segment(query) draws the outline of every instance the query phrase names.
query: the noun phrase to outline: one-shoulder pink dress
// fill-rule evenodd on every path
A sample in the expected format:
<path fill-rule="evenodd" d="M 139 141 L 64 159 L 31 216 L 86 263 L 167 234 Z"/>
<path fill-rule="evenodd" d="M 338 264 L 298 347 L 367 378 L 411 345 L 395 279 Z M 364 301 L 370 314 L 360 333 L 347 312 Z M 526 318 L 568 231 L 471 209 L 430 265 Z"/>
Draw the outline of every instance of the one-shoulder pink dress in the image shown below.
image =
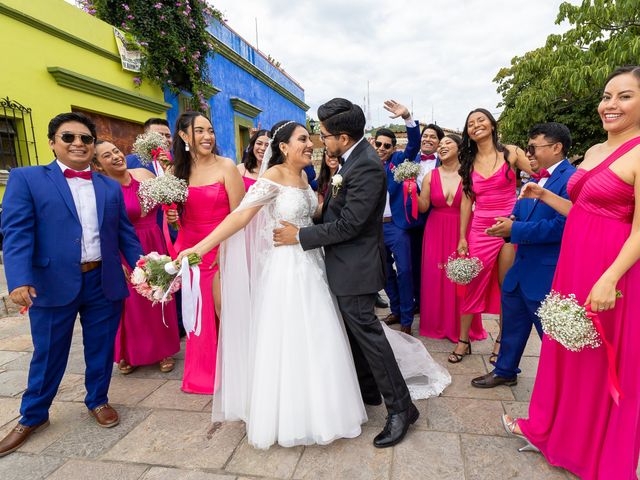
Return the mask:
<path fill-rule="evenodd" d="M 467 287 L 461 308 L 463 314 L 480 313 L 500 313 L 500 290 L 498 282 L 498 258 L 500 251 L 504 244 L 504 238 L 488 236 L 485 231 L 495 223 L 495 218 L 499 216 L 507 217 L 511 214 L 516 201 L 516 176 L 507 162 L 503 162 L 503 166 L 488 178 L 484 178 L 474 170 L 472 174 L 472 186 L 475 197 L 475 205 L 468 238 L 469 255 L 480 259 L 483 265 L 482 271 Z"/>
<path fill-rule="evenodd" d="M 434 169 L 431 176 L 430 189 L 431 208 L 426 224 L 422 252 L 420 318 L 420 335 L 433 338 L 447 338 L 453 342 L 458 342 L 460 331 L 460 309 L 461 299 L 456 293 L 456 286 L 446 276 L 444 268 L 448 258 L 456 250 L 459 238 L 460 209 L 462 196 L 462 184 L 459 185 L 452 204 L 448 204 L 444 195 L 439 169 Z M 483 327 L 480 315 L 474 315 L 468 337 L 474 341 L 486 338 L 487 334 Z"/>
<path fill-rule="evenodd" d="M 164 306 L 164 323 L 161 304 L 154 305 L 150 301 L 139 294 L 129 285 L 129 295 L 125 300 L 122 319 L 116 336 L 114 358 L 117 363 L 122 359 L 126 360 L 130 365 L 136 366 L 153 364 L 180 351 L 180 345 L 175 302 L 171 301 Z M 167 254 L 166 245 L 157 222 L 158 206 L 143 216 L 138 194 L 139 182 L 132 177 L 130 184 L 121 186 L 123 194 L 128 217 L 134 227 L 145 255 L 154 251 L 162 254 Z"/>
<path fill-rule="evenodd" d="M 203 257 L 203 261 L 200 265 L 200 286 L 202 294 L 202 324 L 200 336 L 190 335 L 186 342 L 184 375 L 182 385 L 182 390 L 189 393 L 212 394 L 213 390 L 216 367 L 217 343 L 217 330 L 213 291 L 213 278 L 219 267 L 210 268 L 216 258 L 218 246 Z M 181 226 L 174 248 L 177 252 L 193 246 L 215 229 L 230 212 L 229 200 L 223 183 L 215 183 L 210 185 L 198 186 L 189 186 L 189 193 L 181 217 Z"/>
<path fill-rule="evenodd" d="M 635 263 L 618 282 L 617 287 L 623 294 L 613 309 L 599 314 L 606 338 L 613 346 L 615 353 L 615 366 L 623 395 L 618 406 L 614 402 L 608 388 L 607 354 L 604 347 L 572 352 L 547 337 L 543 338 L 539 366 L 530 404 L 528 420 L 520 420 L 519 425 L 525 435 L 544 455 L 551 464 L 565 468 L 585 480 L 635 480 L 640 448 L 640 263 Z M 602 274 L 614 261 L 631 232 L 635 198 L 633 186 L 626 183 L 607 167 L 588 179 L 576 199 L 572 188 L 586 172 L 579 168 L 569 181 L 568 189 L 573 205 L 567 218 L 560 254 L 552 288 L 564 295 L 573 293 L 580 304 L 584 303 L 591 289 Z"/>

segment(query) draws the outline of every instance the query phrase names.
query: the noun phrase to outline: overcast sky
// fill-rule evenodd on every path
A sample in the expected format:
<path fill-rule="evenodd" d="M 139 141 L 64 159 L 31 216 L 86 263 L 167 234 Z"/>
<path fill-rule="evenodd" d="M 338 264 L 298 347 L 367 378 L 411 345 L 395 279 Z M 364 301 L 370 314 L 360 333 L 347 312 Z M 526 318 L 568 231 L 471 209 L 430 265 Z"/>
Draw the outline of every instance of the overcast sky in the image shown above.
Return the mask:
<path fill-rule="evenodd" d="M 328 0 L 292 2 L 288 0 L 213 0 L 215 7 L 222 11 L 230 27 L 255 46 L 257 17 L 259 49 L 281 62 L 282 67 L 305 89 L 306 103 L 310 105 L 309 115 L 317 119 L 317 106 L 334 96 L 344 97 L 362 105 L 370 82 L 371 119 L 376 126 L 390 121 L 382 105 L 385 99 L 392 98 L 412 108 L 417 119 L 429 122 L 434 119 L 440 126 L 460 129 L 470 109 L 484 107 L 497 114 L 499 98 L 493 79 L 501 67 L 508 66 L 513 57 L 542 46 L 549 34 L 565 31 L 569 25 L 554 25 L 561 0 Z"/>

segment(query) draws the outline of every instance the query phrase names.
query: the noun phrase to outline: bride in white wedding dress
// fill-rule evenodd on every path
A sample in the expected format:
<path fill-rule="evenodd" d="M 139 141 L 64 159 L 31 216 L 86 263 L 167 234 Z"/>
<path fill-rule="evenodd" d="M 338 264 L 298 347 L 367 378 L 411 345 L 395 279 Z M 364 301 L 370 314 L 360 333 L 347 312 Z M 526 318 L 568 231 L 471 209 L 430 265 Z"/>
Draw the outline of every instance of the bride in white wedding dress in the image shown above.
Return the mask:
<path fill-rule="evenodd" d="M 353 438 L 361 434 L 361 426 L 367 419 L 347 336 L 335 299 L 328 288 L 322 249 L 305 251 L 298 245 L 273 247 L 272 231 L 284 220 L 301 227 L 311 225 L 318 205 L 316 196 L 303 177 L 302 169 L 310 164 L 313 146 L 305 127 L 294 122 L 282 122 L 274 127 L 272 138 L 285 140 L 271 146 L 271 161 L 266 154 L 263 163 L 268 169 L 249 190 L 241 204 L 208 236 L 192 248 L 181 252 L 181 257 L 192 252 L 203 254 L 222 242 L 220 257 L 222 304 L 213 413 L 214 421 L 242 420 L 246 423 L 248 442 L 256 448 L 268 448 L 275 443 L 288 447 L 297 445 L 326 444 L 338 438 Z M 420 341 L 384 326 L 390 344 L 413 399 L 438 396 L 451 381 L 449 373 L 432 359 Z"/>

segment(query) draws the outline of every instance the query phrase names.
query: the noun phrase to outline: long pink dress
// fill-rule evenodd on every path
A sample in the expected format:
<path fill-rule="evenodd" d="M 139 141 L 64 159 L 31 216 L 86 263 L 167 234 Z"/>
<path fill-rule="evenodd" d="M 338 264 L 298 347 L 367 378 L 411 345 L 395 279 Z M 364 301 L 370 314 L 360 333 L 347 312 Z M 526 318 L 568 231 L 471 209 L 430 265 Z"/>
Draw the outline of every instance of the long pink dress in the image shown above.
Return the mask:
<path fill-rule="evenodd" d="M 129 284 L 129 296 L 125 300 L 122 319 L 115 340 L 115 362 L 123 359 L 133 366 L 147 365 L 155 363 L 178 352 L 180 348 L 176 308 L 173 300 L 164 306 L 164 326 L 162 314 L 162 308 L 160 304 L 153 306 L 151 302 L 139 294 Z M 139 182 L 130 176 L 131 181 L 129 185 L 122 187 L 127 214 L 134 227 L 145 254 L 155 251 L 162 254 L 167 254 L 167 249 L 159 227 L 157 223 L 157 207 L 143 216 L 138 195 Z"/>
<path fill-rule="evenodd" d="M 530 405 L 528 420 L 520 420 L 519 425 L 526 437 L 539 448 L 550 463 L 565 468 L 583 479 L 614 480 L 636 480 L 640 442 L 640 263 L 636 263 L 616 284 L 623 295 L 613 310 L 599 313 L 606 337 L 616 350 L 616 367 L 623 397 L 616 407 L 607 387 L 607 359 L 604 347 L 576 352 L 569 351 L 553 340 L 543 338 L 539 367 Z M 572 196 L 572 188 L 585 171 L 579 168 L 569 181 L 568 190 L 574 204 L 567 219 L 552 289 L 564 294 L 574 293 L 579 303 L 584 303 L 591 288 L 618 255 L 631 230 L 634 207 L 634 189 L 608 168 L 596 174 L 585 183 L 577 199 Z"/>
<path fill-rule="evenodd" d="M 497 260 L 501 249 L 504 244 L 504 239 L 500 237 L 493 237 L 486 234 L 485 230 L 495 224 L 495 218 L 499 216 L 510 216 L 516 201 L 516 176 L 507 162 L 503 162 L 503 166 L 489 178 L 484 178 L 474 170 L 472 173 L 473 189 L 475 196 L 475 207 L 468 237 L 469 256 L 479 258 L 483 264 L 483 268 L 479 275 L 467 286 L 465 295 L 461 308 L 463 314 L 478 313 L 500 313 L 500 290 L 498 282 L 498 264 Z"/>
<path fill-rule="evenodd" d="M 202 324 L 200 336 L 190 335 L 186 342 L 184 375 L 182 385 L 182 390 L 189 393 L 212 394 L 216 367 L 217 341 L 217 330 L 213 291 L 213 278 L 219 267 L 210 268 L 216 258 L 218 246 L 203 257 L 203 261 L 200 265 L 200 286 L 202 294 Z M 200 186 L 190 186 L 187 201 L 184 205 L 181 219 L 182 227 L 179 231 L 175 246 L 177 252 L 193 246 L 213 231 L 230 212 L 229 200 L 223 183 L 215 183 L 210 185 Z"/>
<path fill-rule="evenodd" d="M 430 185 L 430 195 L 431 209 L 426 223 L 422 253 L 422 273 L 420 311 L 420 335 L 433 338 L 447 338 L 453 342 L 458 342 L 460 331 L 460 309 L 461 299 L 456 293 L 456 286 L 446 276 L 443 266 L 451 254 L 455 252 L 459 237 L 460 208 L 462 196 L 462 184 L 459 185 L 452 204 L 448 204 L 444 195 L 439 169 L 435 169 L 432 174 Z M 488 336 L 483 327 L 480 315 L 475 314 L 469 334 L 470 340 L 482 340 Z"/>

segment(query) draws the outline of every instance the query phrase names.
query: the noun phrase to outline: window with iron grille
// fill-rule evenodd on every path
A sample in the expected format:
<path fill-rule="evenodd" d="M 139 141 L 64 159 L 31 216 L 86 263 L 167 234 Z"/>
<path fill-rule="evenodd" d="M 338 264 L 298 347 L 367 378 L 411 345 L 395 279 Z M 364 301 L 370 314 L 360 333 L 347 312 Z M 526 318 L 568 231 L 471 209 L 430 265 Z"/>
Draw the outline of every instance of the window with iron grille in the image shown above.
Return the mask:
<path fill-rule="evenodd" d="M 11 168 L 38 164 L 38 158 L 36 145 L 34 135 L 34 128 L 30 108 L 26 107 L 19 103 L 6 97 L 7 98 L 0 98 L 0 170 L 10 170 Z"/>

